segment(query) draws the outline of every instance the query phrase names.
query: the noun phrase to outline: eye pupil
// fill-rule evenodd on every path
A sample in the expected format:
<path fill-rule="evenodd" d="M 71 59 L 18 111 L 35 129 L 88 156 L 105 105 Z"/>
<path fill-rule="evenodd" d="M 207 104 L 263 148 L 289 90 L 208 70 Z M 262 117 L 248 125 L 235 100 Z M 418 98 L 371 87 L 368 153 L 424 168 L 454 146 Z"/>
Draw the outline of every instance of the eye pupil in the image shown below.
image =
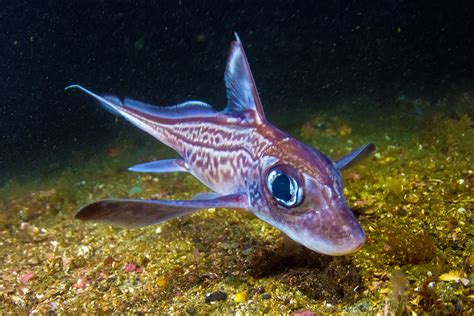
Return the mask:
<path fill-rule="evenodd" d="M 292 195 L 290 191 L 290 180 L 287 175 L 281 174 L 276 177 L 271 185 L 272 187 L 272 192 L 275 197 L 284 201 L 290 201 L 292 197 Z"/>

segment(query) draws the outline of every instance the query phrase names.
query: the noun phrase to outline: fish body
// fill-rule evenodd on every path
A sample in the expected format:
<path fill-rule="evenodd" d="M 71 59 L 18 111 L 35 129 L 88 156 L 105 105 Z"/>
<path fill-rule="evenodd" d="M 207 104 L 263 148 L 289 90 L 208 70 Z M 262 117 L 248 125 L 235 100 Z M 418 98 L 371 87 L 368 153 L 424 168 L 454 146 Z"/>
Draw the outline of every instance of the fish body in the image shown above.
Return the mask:
<path fill-rule="evenodd" d="M 343 194 L 340 170 L 349 166 L 375 149 L 373 144 L 368 144 L 335 162 L 316 150 L 302 143 L 275 127 L 266 119 L 256 86 L 240 40 L 236 34 L 236 40 L 232 42 L 226 67 L 225 80 L 228 99 L 227 107 L 222 111 L 216 111 L 208 104 L 197 101 L 189 101 L 173 107 L 157 107 L 129 99 L 121 100 L 115 97 L 98 95 L 78 85 L 73 85 L 66 88 L 78 88 L 93 96 L 109 111 L 123 117 L 177 152 L 181 158 L 156 161 L 133 166 L 129 170 L 137 172 L 189 172 L 210 189 L 213 193 L 203 193 L 188 201 L 131 200 L 111 199 L 94 202 L 79 210 L 75 217 L 83 220 L 107 223 L 125 227 L 140 227 L 161 222 L 168 219 L 188 214 L 204 208 L 219 207 L 248 209 L 259 218 L 281 230 L 294 240 L 315 251 L 330 255 L 344 255 L 355 251 L 361 247 L 365 240 L 365 234 L 346 202 Z"/>

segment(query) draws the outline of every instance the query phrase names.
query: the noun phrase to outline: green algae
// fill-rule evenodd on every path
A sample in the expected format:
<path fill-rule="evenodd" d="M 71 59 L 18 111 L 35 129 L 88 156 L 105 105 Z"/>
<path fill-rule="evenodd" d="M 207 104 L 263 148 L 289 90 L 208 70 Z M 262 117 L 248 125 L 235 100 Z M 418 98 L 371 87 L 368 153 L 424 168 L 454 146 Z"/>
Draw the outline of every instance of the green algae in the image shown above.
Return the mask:
<path fill-rule="evenodd" d="M 371 314 L 389 312 L 396 314 L 417 313 L 456 314 L 473 312 L 474 250 L 474 228 L 472 217 L 474 174 L 472 167 L 474 133 L 471 109 L 474 103 L 465 93 L 431 104 L 425 100 L 402 99 L 407 110 L 422 104 L 423 115 L 408 111 L 381 114 L 374 110 L 358 116 L 353 106 L 307 114 L 303 122 L 294 122 L 291 132 L 335 159 L 364 143 L 372 141 L 378 146 L 375 155 L 343 174 L 346 198 L 366 230 L 368 240 L 365 246 L 353 255 L 334 258 L 314 253 L 289 241 L 275 229 L 246 212 L 210 209 L 154 226 L 133 230 L 118 229 L 106 225 L 86 224 L 73 220 L 73 214 L 80 206 L 97 199 L 113 197 L 168 199 L 188 199 L 205 188 L 188 174 L 136 174 L 125 171 L 129 165 L 170 156 L 160 145 L 136 148 L 132 141 L 116 143 L 86 160 L 79 154 L 65 167 L 36 183 L 24 183 L 12 179 L 0 191 L 0 312 L 110 313 L 114 312 L 188 314 L 255 314 L 259 313 L 286 314 L 301 310 L 309 310 L 320 313 Z M 221 300 L 205 300 L 212 293 L 216 297 Z"/>

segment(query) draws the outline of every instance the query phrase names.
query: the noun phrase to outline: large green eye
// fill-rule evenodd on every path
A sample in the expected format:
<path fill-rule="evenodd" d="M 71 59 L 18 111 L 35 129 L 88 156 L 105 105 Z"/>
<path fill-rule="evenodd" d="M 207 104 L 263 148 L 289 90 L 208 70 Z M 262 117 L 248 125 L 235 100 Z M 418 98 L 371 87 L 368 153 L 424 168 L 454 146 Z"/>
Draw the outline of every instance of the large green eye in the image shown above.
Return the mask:
<path fill-rule="evenodd" d="M 268 189 L 274 198 L 276 199 L 278 203 L 286 207 L 292 207 L 297 205 L 302 202 L 303 194 L 302 189 L 298 181 L 289 175 L 285 173 L 282 170 L 274 169 L 267 174 L 266 183 Z"/>

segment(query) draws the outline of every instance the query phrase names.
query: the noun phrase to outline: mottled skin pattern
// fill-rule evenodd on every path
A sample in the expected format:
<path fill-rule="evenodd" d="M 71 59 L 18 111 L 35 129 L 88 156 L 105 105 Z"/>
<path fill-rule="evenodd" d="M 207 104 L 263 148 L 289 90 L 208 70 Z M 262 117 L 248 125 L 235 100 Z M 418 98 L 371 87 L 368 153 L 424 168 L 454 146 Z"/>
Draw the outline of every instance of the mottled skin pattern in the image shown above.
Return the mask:
<path fill-rule="evenodd" d="M 316 150 L 300 142 L 279 130 L 266 120 L 258 94 L 241 42 L 238 38 L 231 44 L 225 77 L 228 99 L 228 104 L 225 110 L 218 112 L 208 105 L 200 102 L 192 101 L 172 108 L 158 108 L 128 99 L 122 101 L 114 97 L 101 97 L 77 85 L 71 87 L 79 88 L 97 99 L 112 112 L 118 114 L 178 152 L 183 159 L 176 163 L 180 168 L 170 171 L 188 171 L 222 198 L 187 201 L 104 200 L 90 204 L 79 211 L 75 218 L 132 227 L 141 227 L 207 207 L 239 207 L 247 209 L 263 220 L 278 228 L 294 240 L 315 251 L 331 255 L 344 255 L 355 251 L 361 247 L 365 240 L 365 234 L 345 201 L 339 170 L 355 159 L 350 155 L 335 163 Z M 284 206 L 275 199 L 266 184 L 267 174 L 276 167 L 296 181 L 302 193 L 302 201 L 290 207 Z"/>
<path fill-rule="evenodd" d="M 237 193 L 245 193 L 248 200 L 248 209 L 261 219 L 269 223 L 283 231 L 296 241 L 316 251 L 336 255 L 344 254 L 357 250 L 365 241 L 365 234 L 344 199 L 339 172 L 334 167 L 332 161 L 316 150 L 305 145 L 266 122 L 256 126 L 251 120 L 237 120 L 221 112 L 201 117 L 196 117 L 185 119 L 166 119 L 156 122 L 142 113 L 136 113 L 132 110 L 127 109 L 131 116 L 153 130 L 151 134 L 177 151 L 183 158 L 192 174 L 212 190 L 223 195 Z M 288 209 L 278 204 L 266 187 L 264 179 L 267 171 L 276 165 L 285 165 L 304 187 L 304 200 L 300 205 L 292 209 Z"/>

